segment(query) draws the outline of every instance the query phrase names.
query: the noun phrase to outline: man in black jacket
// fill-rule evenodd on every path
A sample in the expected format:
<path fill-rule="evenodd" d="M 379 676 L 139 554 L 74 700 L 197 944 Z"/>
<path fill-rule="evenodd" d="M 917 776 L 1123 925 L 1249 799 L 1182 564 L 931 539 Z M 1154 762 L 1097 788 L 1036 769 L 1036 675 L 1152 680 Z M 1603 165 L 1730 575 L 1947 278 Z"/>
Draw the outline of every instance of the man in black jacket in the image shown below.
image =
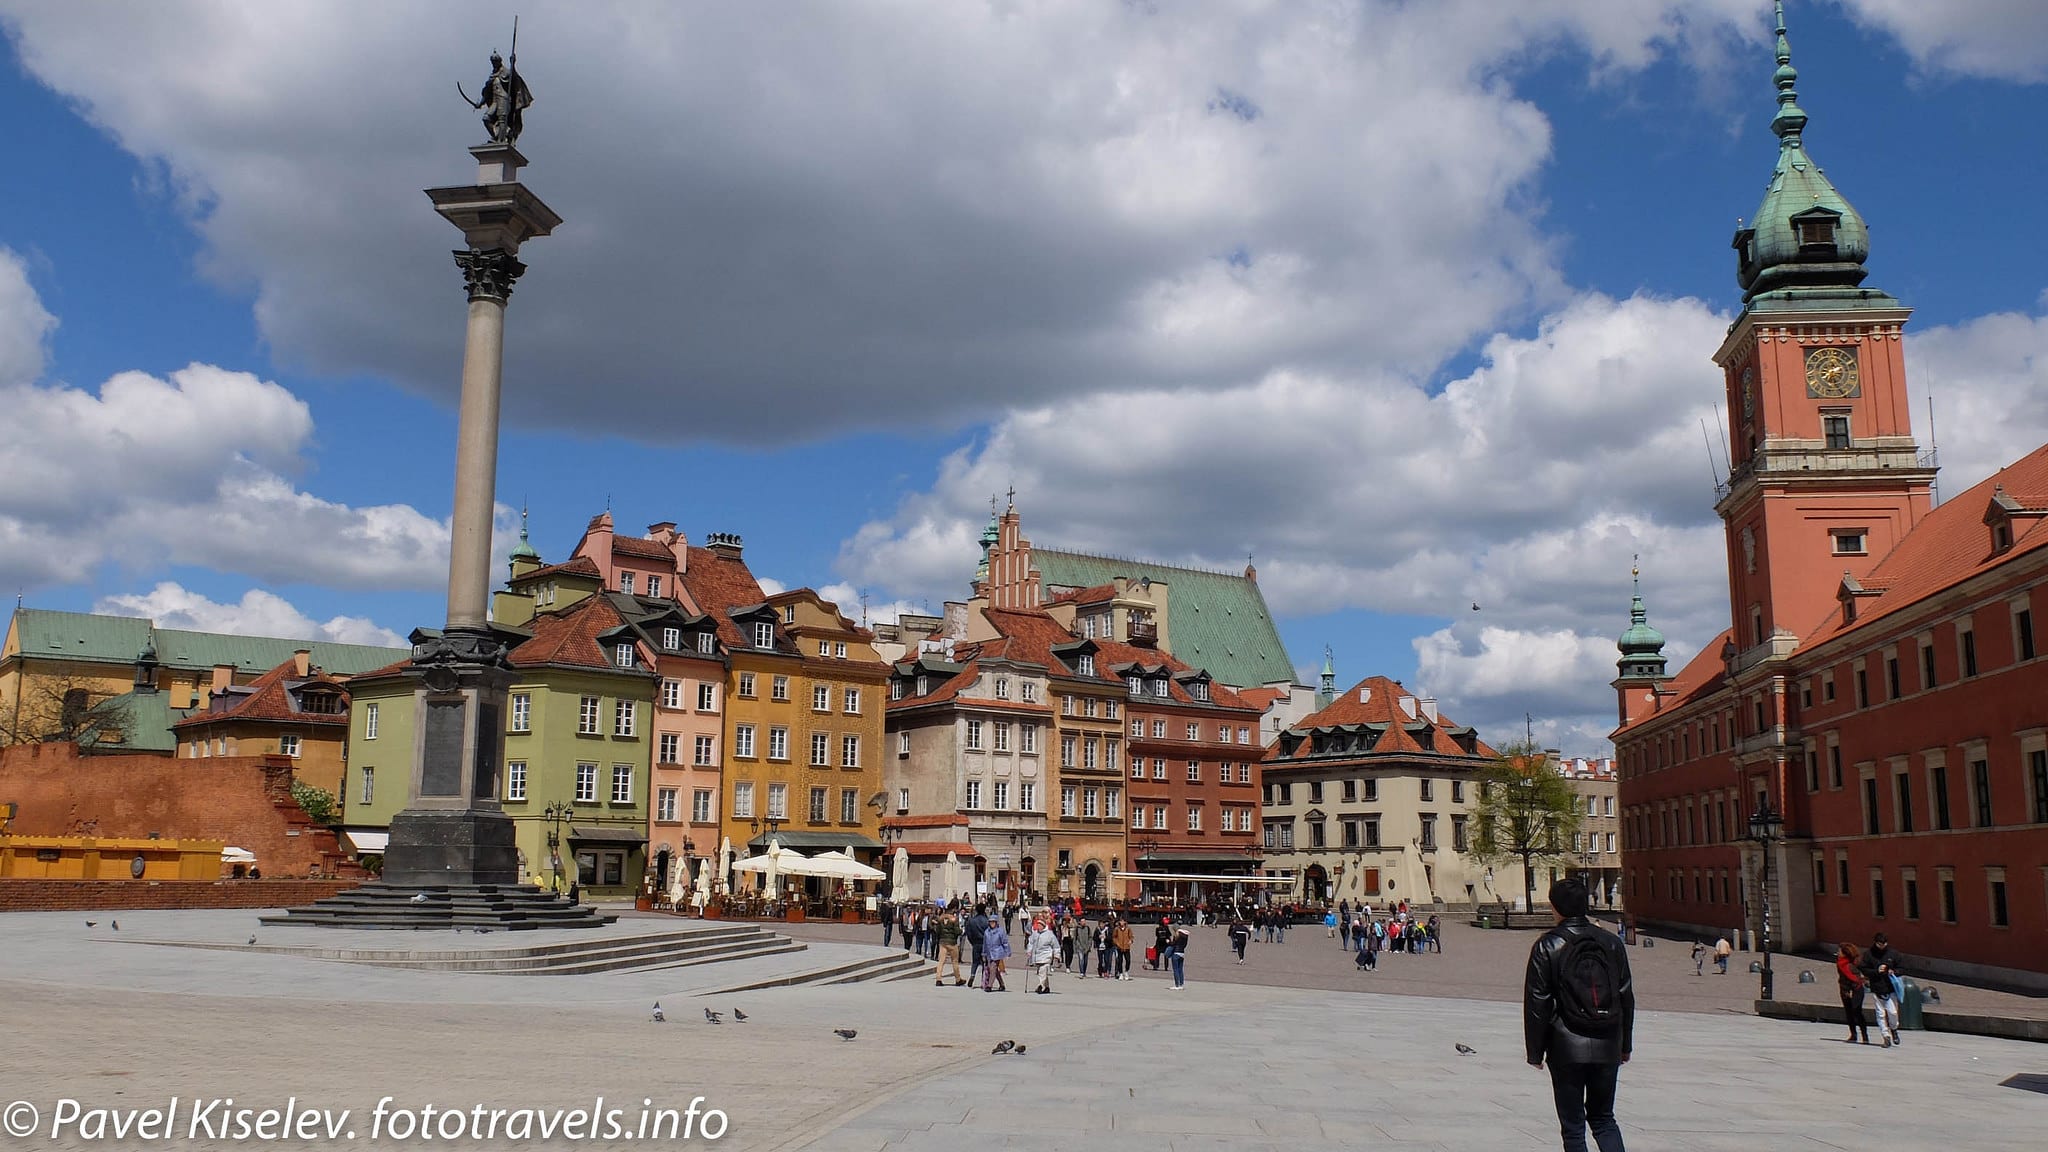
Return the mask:
<path fill-rule="evenodd" d="M 1586 1131 L 1590 1127 L 1600 1152 L 1624 1152 L 1623 1139 L 1613 1114 L 1619 1066 L 1631 1057 L 1634 1002 L 1627 954 L 1620 939 L 1586 920 L 1590 897 L 1582 880 L 1568 877 L 1553 884 L 1547 894 L 1558 923 L 1532 946 L 1525 978 L 1524 1001 L 1525 1046 L 1528 1063 L 1539 1070 L 1548 1063 L 1565 1152 L 1587 1152 Z"/>

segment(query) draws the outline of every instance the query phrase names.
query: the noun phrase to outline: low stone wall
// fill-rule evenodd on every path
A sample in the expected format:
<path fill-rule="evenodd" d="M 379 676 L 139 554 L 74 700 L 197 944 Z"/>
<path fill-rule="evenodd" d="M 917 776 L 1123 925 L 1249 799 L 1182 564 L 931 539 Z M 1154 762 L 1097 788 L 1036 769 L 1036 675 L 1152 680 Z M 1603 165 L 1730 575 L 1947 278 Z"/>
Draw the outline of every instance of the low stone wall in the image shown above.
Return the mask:
<path fill-rule="evenodd" d="M 123 910 L 269 908 L 303 905 L 359 886 L 360 880 L 297 880 L 175 881 L 0 879 L 0 911 Z"/>

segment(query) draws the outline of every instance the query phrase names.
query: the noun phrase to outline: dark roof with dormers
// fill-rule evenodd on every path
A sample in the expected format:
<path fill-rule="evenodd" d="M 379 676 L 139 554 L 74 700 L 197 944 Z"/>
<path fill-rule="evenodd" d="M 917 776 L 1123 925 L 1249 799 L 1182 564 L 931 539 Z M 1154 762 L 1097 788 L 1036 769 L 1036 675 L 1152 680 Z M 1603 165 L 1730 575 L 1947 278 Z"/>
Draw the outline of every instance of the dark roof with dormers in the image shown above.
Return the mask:
<path fill-rule="evenodd" d="M 231 687 L 210 697 L 206 708 L 194 712 L 171 725 L 178 728 L 230 721 L 264 721 L 347 727 L 349 696 L 342 682 L 312 666 L 307 676 L 299 676 L 295 658 L 270 670 L 247 685 Z M 303 691 L 309 687 L 326 690 L 337 695 L 340 708 L 338 714 L 303 711 Z"/>
<path fill-rule="evenodd" d="M 1140 666 L 1150 675 L 1166 677 L 1170 695 L 1163 697 L 1145 696 L 1144 706 L 1153 707 L 1169 704 L 1249 711 L 1260 710 L 1242 700 L 1233 690 L 1219 683 L 1211 684 L 1209 701 L 1196 700 L 1187 688 L 1188 683 L 1200 678 L 1198 670 L 1157 649 L 1130 645 L 1102 638 L 1077 639 L 1044 611 L 986 608 L 983 614 L 1006 642 L 1001 652 L 1011 658 L 1042 664 L 1067 678 L 1122 685 L 1126 676 L 1117 669 Z M 1092 678 L 1079 673 L 1078 655 L 1093 654 L 1095 672 Z"/>

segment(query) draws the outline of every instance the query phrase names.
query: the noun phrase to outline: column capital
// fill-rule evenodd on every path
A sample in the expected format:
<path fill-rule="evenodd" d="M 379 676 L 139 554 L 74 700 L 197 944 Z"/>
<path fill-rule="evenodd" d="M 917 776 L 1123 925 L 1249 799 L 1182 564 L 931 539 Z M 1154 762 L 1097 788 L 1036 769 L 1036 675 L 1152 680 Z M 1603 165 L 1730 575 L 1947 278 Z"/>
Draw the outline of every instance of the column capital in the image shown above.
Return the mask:
<path fill-rule="evenodd" d="M 463 273 L 470 300 L 489 299 L 503 303 L 508 301 L 513 285 L 527 267 L 505 248 L 476 249 L 453 250 L 454 260 Z"/>

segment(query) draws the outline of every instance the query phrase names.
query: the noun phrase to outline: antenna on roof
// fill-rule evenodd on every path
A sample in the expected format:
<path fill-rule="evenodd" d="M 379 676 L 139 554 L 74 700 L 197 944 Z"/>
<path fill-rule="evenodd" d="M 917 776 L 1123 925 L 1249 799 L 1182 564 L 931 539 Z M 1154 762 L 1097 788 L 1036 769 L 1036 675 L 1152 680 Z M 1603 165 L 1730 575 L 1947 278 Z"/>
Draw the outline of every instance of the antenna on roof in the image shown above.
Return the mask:
<path fill-rule="evenodd" d="M 1931 507 L 1938 507 L 1940 502 L 1938 472 L 1938 438 L 1936 434 L 1934 400 L 1930 386 L 1927 400 L 1930 443 L 1926 463 L 1937 470 L 1936 475 L 1930 482 Z"/>
<path fill-rule="evenodd" d="M 1713 456 L 1712 447 L 1712 439 L 1704 419 L 1700 420 L 1704 444 L 1709 458 L 1710 476 L 1715 490 L 1718 496 L 1723 487 L 1723 479 L 1719 465 Z"/>
<path fill-rule="evenodd" d="M 1732 474 L 1732 456 L 1730 452 L 1728 441 L 1727 424 L 1723 418 L 1719 408 L 1718 401 L 1714 406 L 1716 414 L 1716 423 L 1721 436 L 1723 453 L 1723 460 L 1728 463 L 1730 473 Z"/>

